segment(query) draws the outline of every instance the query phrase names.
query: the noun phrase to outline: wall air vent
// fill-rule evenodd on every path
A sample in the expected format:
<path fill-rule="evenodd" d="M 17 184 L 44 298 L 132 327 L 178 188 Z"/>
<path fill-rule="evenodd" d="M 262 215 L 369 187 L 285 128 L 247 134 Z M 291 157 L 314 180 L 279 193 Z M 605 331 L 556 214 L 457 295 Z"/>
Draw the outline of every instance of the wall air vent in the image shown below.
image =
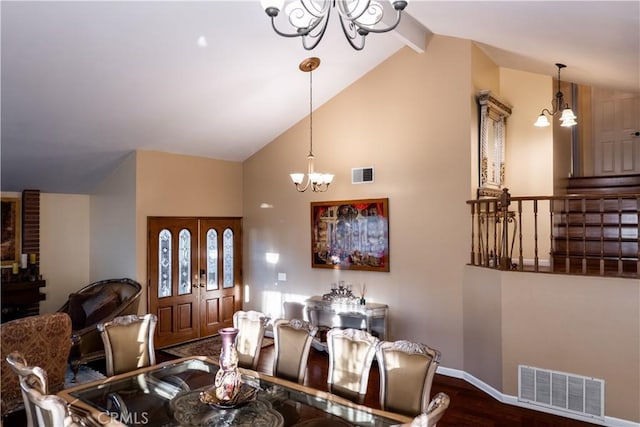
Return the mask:
<path fill-rule="evenodd" d="M 352 168 L 352 184 L 374 183 L 374 167 L 361 167 L 359 168 Z"/>
<path fill-rule="evenodd" d="M 592 418 L 604 419 L 604 380 L 537 368 L 523 365 L 519 365 L 518 382 L 518 400 L 529 403 L 559 410 Z"/>

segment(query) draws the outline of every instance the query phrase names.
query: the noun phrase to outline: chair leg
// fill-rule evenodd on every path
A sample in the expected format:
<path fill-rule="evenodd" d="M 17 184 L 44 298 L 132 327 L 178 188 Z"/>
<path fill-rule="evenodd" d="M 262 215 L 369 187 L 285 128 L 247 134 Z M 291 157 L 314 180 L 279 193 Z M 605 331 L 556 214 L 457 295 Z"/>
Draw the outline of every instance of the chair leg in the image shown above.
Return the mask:
<path fill-rule="evenodd" d="M 73 373 L 73 377 L 71 381 L 72 383 L 76 383 L 77 377 L 77 376 L 81 362 L 78 360 L 73 360 L 70 362 L 70 366 L 71 368 Z"/>

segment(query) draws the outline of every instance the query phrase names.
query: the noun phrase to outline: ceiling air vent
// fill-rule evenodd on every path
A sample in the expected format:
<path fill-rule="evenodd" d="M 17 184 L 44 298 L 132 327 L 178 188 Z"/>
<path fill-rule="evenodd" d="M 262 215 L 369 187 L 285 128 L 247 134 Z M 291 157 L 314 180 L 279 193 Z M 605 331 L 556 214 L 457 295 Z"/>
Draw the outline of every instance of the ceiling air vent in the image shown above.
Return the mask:
<path fill-rule="evenodd" d="M 374 183 L 374 167 L 362 167 L 360 168 L 352 168 L 352 184 Z"/>

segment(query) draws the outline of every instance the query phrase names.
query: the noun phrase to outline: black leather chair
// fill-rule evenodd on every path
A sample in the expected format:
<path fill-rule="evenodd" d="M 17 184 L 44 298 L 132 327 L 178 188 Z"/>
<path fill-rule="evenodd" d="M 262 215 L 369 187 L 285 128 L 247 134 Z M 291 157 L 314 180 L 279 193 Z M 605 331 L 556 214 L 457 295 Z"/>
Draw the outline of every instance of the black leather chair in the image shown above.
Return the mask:
<path fill-rule="evenodd" d="M 72 319 L 72 349 L 69 357 L 72 368 L 76 374 L 80 365 L 92 361 L 101 359 L 105 357 L 103 342 L 96 324 L 110 321 L 119 316 L 137 314 L 142 287 L 139 282 L 126 278 L 120 279 L 108 279 L 92 283 L 84 287 L 77 292 L 70 295 L 68 301 L 57 311 L 67 313 Z"/>

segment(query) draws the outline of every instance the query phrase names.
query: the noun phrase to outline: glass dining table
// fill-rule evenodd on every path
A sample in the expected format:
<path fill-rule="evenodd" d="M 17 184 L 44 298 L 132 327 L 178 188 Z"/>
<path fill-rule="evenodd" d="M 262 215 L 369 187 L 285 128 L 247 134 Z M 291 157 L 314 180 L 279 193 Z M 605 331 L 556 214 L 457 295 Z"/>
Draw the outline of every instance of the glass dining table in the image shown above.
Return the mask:
<path fill-rule="evenodd" d="M 250 398 L 233 408 L 226 408 L 203 403 L 200 399 L 200 393 L 212 387 L 218 366 L 212 359 L 202 356 L 193 356 L 174 360 L 63 390 L 57 394 L 68 402 L 72 413 L 85 417 L 91 424 L 103 426 L 141 425 L 152 426 L 209 426 L 322 427 L 372 426 L 379 427 L 410 423 L 412 419 L 402 415 L 358 405 L 335 395 L 247 369 L 241 369 L 243 388 L 254 388 L 257 392 L 246 393 Z"/>

